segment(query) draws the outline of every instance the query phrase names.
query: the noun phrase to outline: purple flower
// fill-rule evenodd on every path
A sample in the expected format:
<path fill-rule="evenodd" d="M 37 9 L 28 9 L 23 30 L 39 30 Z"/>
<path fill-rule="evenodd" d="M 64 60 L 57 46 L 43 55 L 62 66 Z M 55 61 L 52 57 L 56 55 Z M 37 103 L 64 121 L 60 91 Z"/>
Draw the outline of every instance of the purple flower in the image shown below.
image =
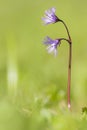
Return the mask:
<path fill-rule="evenodd" d="M 44 42 L 43 43 L 49 47 L 46 48 L 48 52 L 49 53 L 53 52 L 56 57 L 57 53 L 57 47 L 60 43 L 60 39 L 58 39 L 54 40 L 47 36 L 44 40 Z"/>
<path fill-rule="evenodd" d="M 45 11 L 45 15 L 42 19 L 45 24 L 55 23 L 59 21 L 59 19 L 55 14 L 55 8 L 51 8 L 51 9 Z"/>

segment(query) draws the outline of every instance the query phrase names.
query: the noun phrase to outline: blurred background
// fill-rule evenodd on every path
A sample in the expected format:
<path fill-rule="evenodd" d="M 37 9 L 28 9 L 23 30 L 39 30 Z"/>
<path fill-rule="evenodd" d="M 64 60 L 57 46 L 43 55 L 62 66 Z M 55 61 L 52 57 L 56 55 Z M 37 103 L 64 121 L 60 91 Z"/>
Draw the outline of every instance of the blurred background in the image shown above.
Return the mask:
<path fill-rule="evenodd" d="M 74 129 L 82 130 L 86 130 L 87 126 L 87 119 L 86 115 L 82 115 L 82 108 L 87 106 L 87 44 L 87 8 L 87 1 L 85 0 L 81 1 L 77 0 L 60 0 L 62 1 L 54 0 L 49 1 L 47 0 L 36 0 L 38 1 L 30 0 L 0 0 L 0 130 L 47 130 L 69 130 L 67 129 L 76 130 Z M 54 39 L 59 37 L 63 37 L 67 38 L 66 31 L 64 27 L 61 23 L 53 24 L 48 26 L 44 26 L 40 18 L 44 16 L 44 11 L 52 7 L 56 7 L 56 14 L 60 19 L 64 20 L 68 27 L 72 38 L 73 43 L 72 66 L 72 77 L 71 94 L 72 112 L 67 111 L 67 81 L 68 59 L 68 45 L 64 40 L 59 48 L 58 46 L 58 55 L 56 58 L 52 55 L 48 54 L 45 47 L 42 42 L 45 36 L 49 36 Z"/>

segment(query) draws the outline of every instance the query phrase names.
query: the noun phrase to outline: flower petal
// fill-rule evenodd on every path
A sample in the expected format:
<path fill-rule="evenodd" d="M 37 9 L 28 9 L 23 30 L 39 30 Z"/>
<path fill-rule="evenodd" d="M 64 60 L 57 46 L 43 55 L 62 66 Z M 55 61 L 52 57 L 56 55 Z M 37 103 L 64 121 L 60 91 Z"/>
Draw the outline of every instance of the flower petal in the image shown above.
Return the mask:
<path fill-rule="evenodd" d="M 50 37 L 47 36 L 47 38 L 46 36 L 43 43 L 46 44 L 53 44 L 54 43 L 54 39 L 53 41 Z"/>
<path fill-rule="evenodd" d="M 50 53 L 54 51 L 55 50 L 55 46 L 49 46 L 47 49 L 48 53 Z"/>
<path fill-rule="evenodd" d="M 48 18 L 43 17 L 42 19 L 45 25 L 46 24 L 54 23 L 54 21 Z"/>
<path fill-rule="evenodd" d="M 51 8 L 51 10 L 54 14 L 56 10 L 53 6 L 53 8 Z"/>
<path fill-rule="evenodd" d="M 54 51 L 54 55 L 56 58 L 57 53 L 57 49 L 55 49 Z"/>
<path fill-rule="evenodd" d="M 46 45 L 48 45 L 48 47 L 46 48 L 48 52 L 49 53 L 53 52 L 56 57 L 57 53 L 57 46 L 59 45 L 60 41 L 60 39 L 56 39 L 54 40 L 47 36 L 47 38 L 46 36 L 43 43 Z"/>
<path fill-rule="evenodd" d="M 55 23 L 58 22 L 59 19 L 58 18 L 55 14 L 55 10 L 56 12 L 55 8 L 51 8 L 51 9 L 45 11 L 45 15 L 44 18 L 41 19 L 43 20 L 45 24 Z"/>

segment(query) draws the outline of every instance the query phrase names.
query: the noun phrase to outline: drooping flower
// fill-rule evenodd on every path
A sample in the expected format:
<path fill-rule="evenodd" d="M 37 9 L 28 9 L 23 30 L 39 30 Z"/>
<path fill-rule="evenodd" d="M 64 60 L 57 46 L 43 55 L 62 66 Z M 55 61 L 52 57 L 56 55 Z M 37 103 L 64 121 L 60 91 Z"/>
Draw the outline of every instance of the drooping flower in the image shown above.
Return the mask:
<path fill-rule="evenodd" d="M 49 47 L 46 48 L 48 52 L 49 53 L 53 52 L 56 57 L 57 53 L 57 47 L 60 43 L 60 39 L 56 39 L 54 40 L 47 36 L 44 40 L 44 42 L 43 43 Z"/>
<path fill-rule="evenodd" d="M 56 12 L 55 8 L 51 8 L 51 9 L 45 11 L 45 15 L 42 19 L 45 25 L 47 24 L 54 23 L 58 22 L 59 20 L 59 19 L 55 14 L 55 10 Z"/>

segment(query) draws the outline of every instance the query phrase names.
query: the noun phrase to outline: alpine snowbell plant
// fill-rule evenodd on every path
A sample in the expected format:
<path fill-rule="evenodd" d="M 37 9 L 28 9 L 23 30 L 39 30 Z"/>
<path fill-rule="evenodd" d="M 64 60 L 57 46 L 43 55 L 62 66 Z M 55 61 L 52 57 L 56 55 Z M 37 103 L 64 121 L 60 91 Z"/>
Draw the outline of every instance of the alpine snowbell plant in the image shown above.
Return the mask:
<path fill-rule="evenodd" d="M 55 11 L 56 11 L 55 8 L 51 8 L 51 9 L 45 11 L 45 15 L 42 19 L 45 25 L 52 24 L 50 23 L 55 24 L 53 23 L 61 22 L 64 26 L 67 32 L 68 38 L 67 39 L 65 38 L 58 38 L 54 39 L 54 40 L 47 36 L 44 40 L 43 42 L 47 47 L 48 54 L 49 53 L 53 52 L 56 57 L 57 54 L 57 47 L 62 43 L 60 42 L 64 40 L 68 43 L 69 47 L 69 57 L 68 72 L 68 80 L 67 93 L 67 97 L 68 107 L 70 110 L 71 106 L 70 95 L 71 81 L 71 67 L 72 53 L 72 42 L 70 34 L 67 26 L 64 21 L 60 19 L 56 16 Z"/>

